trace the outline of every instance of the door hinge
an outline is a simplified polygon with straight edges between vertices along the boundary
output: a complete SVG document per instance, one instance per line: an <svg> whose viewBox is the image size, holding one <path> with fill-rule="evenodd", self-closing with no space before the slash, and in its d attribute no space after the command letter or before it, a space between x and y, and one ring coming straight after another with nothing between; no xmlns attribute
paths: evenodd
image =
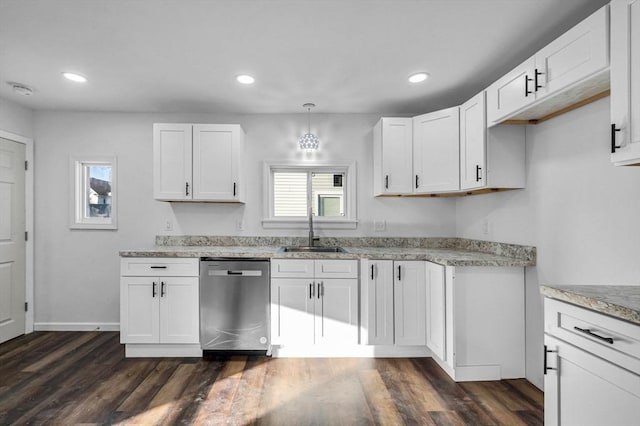
<svg viewBox="0 0 640 426"><path fill-rule="evenodd" d="M28 161L25 161L25 171L28 170Z"/></svg>
<svg viewBox="0 0 640 426"><path fill-rule="evenodd" d="M25 241L28 241L28 231L25 231Z"/></svg>
<svg viewBox="0 0 640 426"><path fill-rule="evenodd" d="M25 302L25 312L29 311L28 310L28 302Z"/></svg>

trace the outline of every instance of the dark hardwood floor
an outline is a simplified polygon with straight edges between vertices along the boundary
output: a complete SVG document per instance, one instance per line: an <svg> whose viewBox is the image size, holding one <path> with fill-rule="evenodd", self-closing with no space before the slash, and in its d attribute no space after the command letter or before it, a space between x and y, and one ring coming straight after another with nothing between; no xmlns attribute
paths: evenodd
<svg viewBox="0 0 640 426"><path fill-rule="evenodd" d="M0 424L198 424L344 425L374 424L393 425L446 425L453 424L494 425L543 424L543 394L525 380L455 383L430 359L278 359L236 356L204 359L184 358L125 359L118 332L37 332L0 344Z"/></svg>

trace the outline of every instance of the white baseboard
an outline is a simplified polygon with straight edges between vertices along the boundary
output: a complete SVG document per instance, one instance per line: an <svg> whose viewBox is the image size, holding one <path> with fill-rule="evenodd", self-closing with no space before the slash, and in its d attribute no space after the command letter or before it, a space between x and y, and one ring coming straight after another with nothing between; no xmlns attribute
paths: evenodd
<svg viewBox="0 0 640 426"><path fill-rule="evenodd" d="M34 325L34 331L120 331L119 323L89 323L81 322L83 323L61 322L36 322Z"/></svg>

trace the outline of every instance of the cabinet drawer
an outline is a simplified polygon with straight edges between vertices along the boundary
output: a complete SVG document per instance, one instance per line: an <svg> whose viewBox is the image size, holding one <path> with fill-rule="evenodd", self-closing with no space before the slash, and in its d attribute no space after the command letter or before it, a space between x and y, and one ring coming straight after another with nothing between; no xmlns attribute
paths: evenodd
<svg viewBox="0 0 640 426"><path fill-rule="evenodd" d="M271 259L271 277L290 278L313 278L314 268L314 260L310 259Z"/></svg>
<svg viewBox="0 0 640 426"><path fill-rule="evenodd" d="M358 260L353 260L315 259L315 278L358 278Z"/></svg>
<svg viewBox="0 0 640 426"><path fill-rule="evenodd" d="M640 326L617 319L594 311L549 298L545 298L545 333L554 336L625 368L640 375Z"/></svg>
<svg viewBox="0 0 640 426"><path fill-rule="evenodd" d="M199 258L121 258L121 276L199 276Z"/></svg>

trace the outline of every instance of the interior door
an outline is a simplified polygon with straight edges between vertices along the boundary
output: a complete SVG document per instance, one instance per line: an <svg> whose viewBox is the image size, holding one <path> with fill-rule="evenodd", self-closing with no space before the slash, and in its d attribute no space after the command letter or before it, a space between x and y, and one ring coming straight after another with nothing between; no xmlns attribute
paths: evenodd
<svg viewBox="0 0 640 426"><path fill-rule="evenodd" d="M25 225L25 145L0 138L0 343L25 333L25 256Z"/></svg>

